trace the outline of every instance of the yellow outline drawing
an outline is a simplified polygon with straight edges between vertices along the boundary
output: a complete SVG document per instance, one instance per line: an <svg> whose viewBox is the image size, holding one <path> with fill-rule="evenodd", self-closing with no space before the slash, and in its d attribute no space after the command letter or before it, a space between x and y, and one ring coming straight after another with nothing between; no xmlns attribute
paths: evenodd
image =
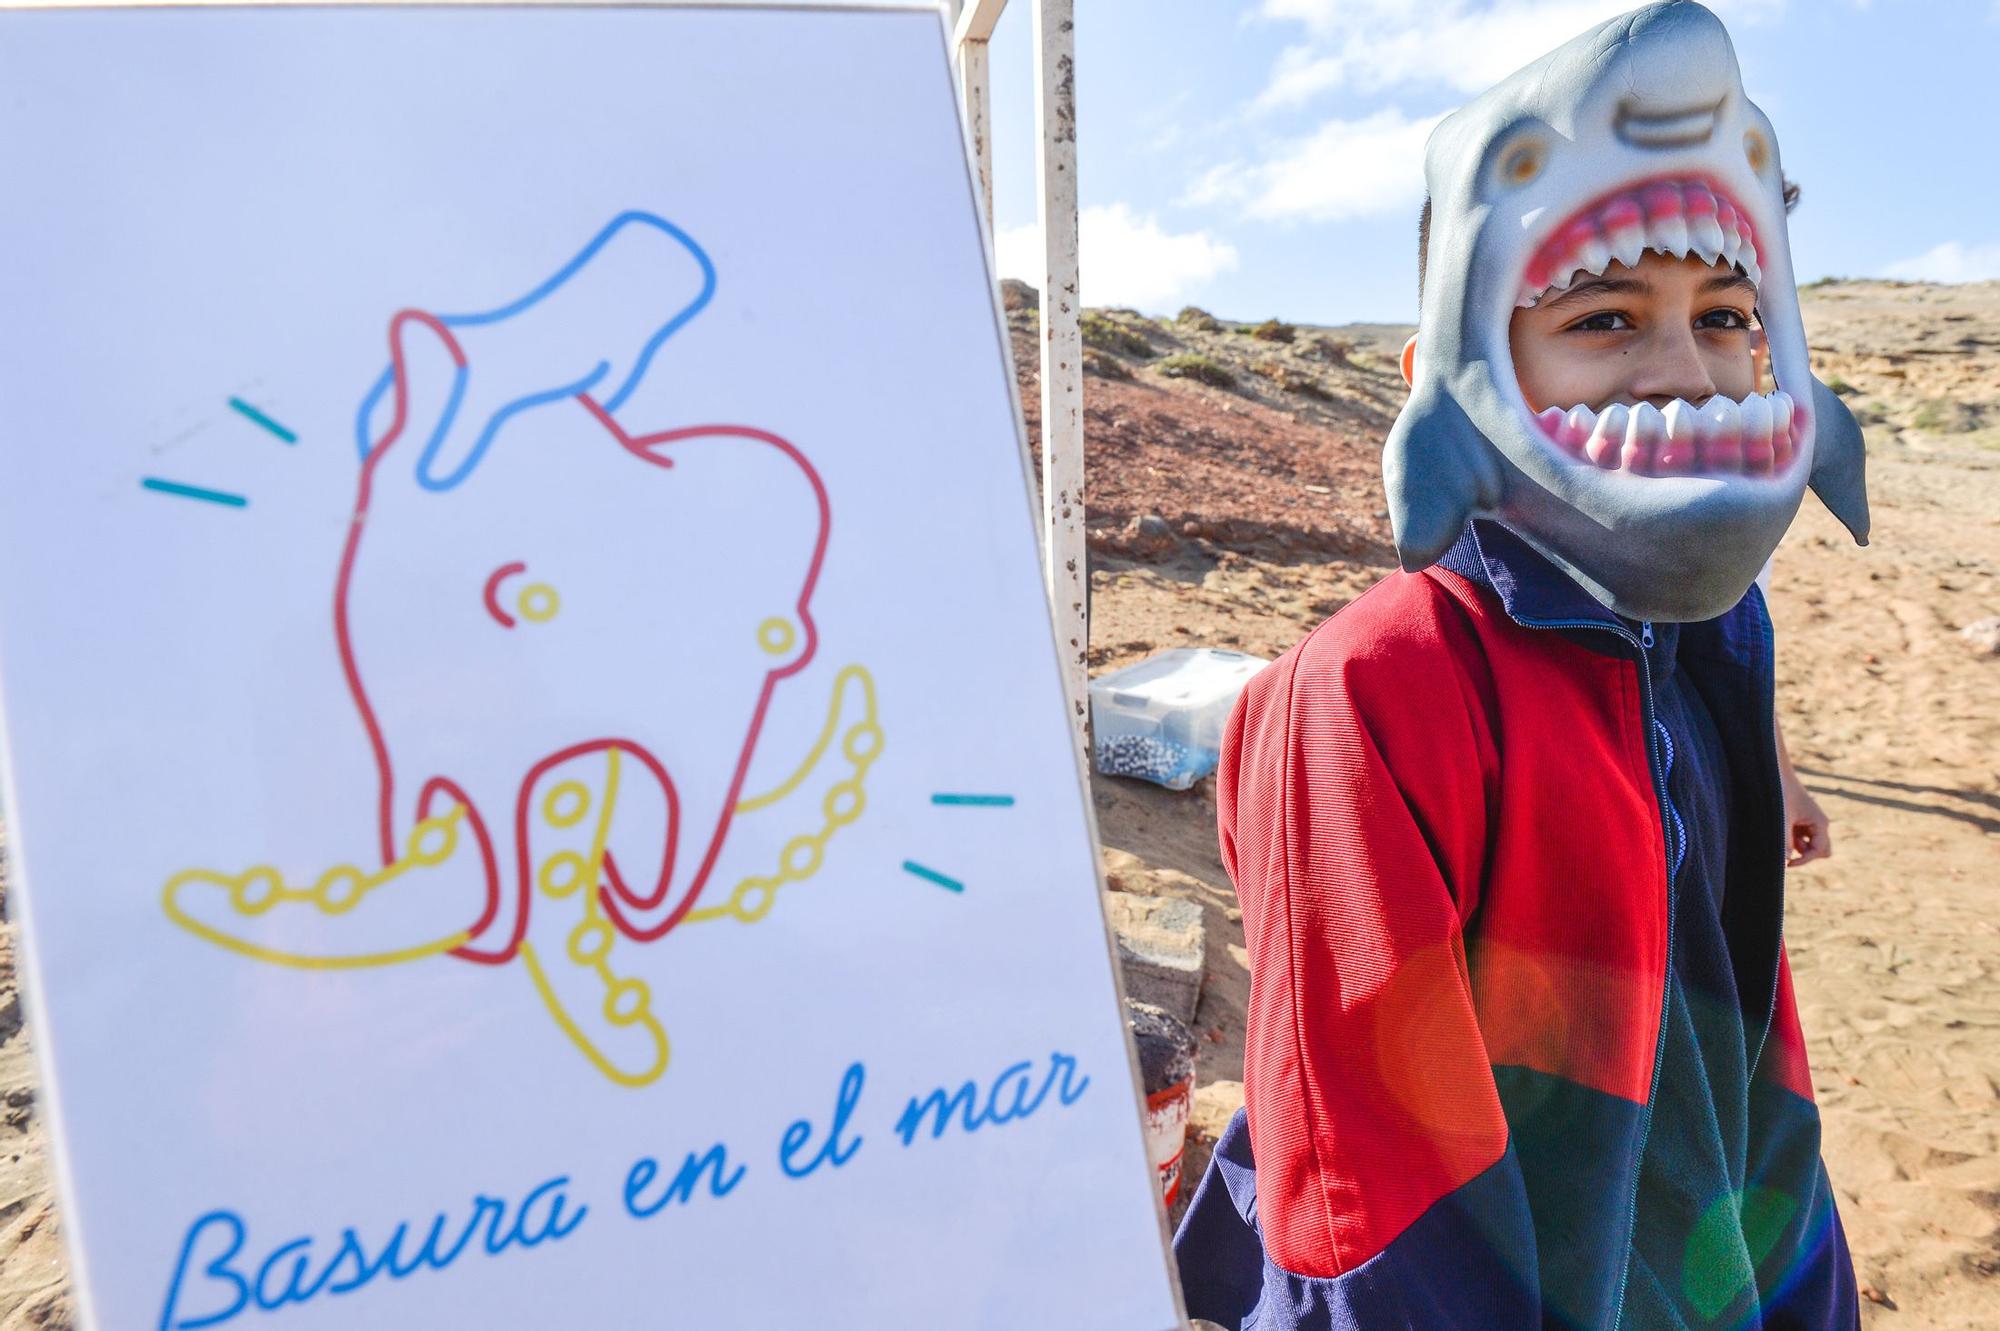
<svg viewBox="0 0 2000 1331"><path fill-rule="evenodd" d="M627 1068L588 1030L596 1021L578 1018L558 992L535 944L524 937L517 952L540 999L562 1032L602 1075L617 1085L636 1088L657 1081L670 1065L671 1045L644 981L612 971L609 956L622 937L601 904L605 857L620 792L621 755L615 747L554 767L539 798L538 840L546 846L549 832L576 829L595 810L587 851L553 847L534 857L534 894L544 912L569 899L581 902L581 919L569 931L562 953L572 965L595 973L605 995L596 1015L607 1028L638 1028L646 1036L643 1066ZM242 956L295 969L352 969L400 964L448 953L471 940L466 930L383 951L318 956L272 948L208 925L186 911L182 895L196 884L223 889L230 910L245 920L265 916L282 905L308 905L324 916L345 915L361 907L370 895L415 871L439 869L460 857L466 805L458 804L419 823L410 833L404 855L376 872L343 863L321 874L308 889L288 886L274 866L259 865L235 875L194 868L177 873L166 884L162 900L169 919L191 934ZM856 821L866 809L865 778L884 748L873 677L857 663L835 674L825 721L809 751L782 784L735 805L736 819L777 807L799 792L826 762L836 734L849 774L827 788L819 803L820 826L784 842L775 874L744 876L724 903L688 912L685 924L729 918L753 924L769 914L781 886L811 878L823 867L827 843L838 829ZM842 730L851 685L858 693L862 716ZM602 778L577 775L576 766L595 756L603 760Z"/></svg>
<svg viewBox="0 0 2000 1331"><path fill-rule="evenodd" d="M536 867L536 889L554 901L576 896L583 902L583 918L570 932L564 951L573 965L594 971L606 991L601 1014L610 1026L641 1026L650 1038L653 1054L644 1071L623 1070L591 1039L561 1001L542 966L534 944L524 939L518 951L544 1004L570 1041L611 1081L630 1088L649 1084L664 1074L670 1060L670 1043L663 1027L651 1011L651 993L642 980L618 977L607 960L617 935L604 913L596 886L604 882L603 865L620 786L620 753L614 748L604 750L603 789L587 859L565 850L552 853ZM542 822L558 830L575 826L590 810L589 789L581 780L559 780L541 800ZM576 801L570 809L557 809L564 796ZM568 872L558 881L558 869ZM578 892L587 883L592 889Z"/></svg>
<svg viewBox="0 0 2000 1331"><path fill-rule="evenodd" d="M163 894L164 910L174 922L190 932L228 950L277 965L301 969L351 969L398 964L444 953L467 943L471 934L463 930L414 945L382 952L315 956L272 949L222 932L188 915L177 898L181 889L191 883L204 883L226 889L232 909L246 917L263 915L282 902L312 903L324 914L343 914L355 908L368 894L404 876L413 866L429 868L445 865L458 848L458 823L466 810L455 804L449 812L423 820L411 831L404 856L372 874L351 865L340 865L323 873L308 890L288 887L277 869L263 864L233 876L200 869L185 870L167 881ZM429 833L442 831L442 845L426 852L420 844Z"/></svg>
<svg viewBox="0 0 2000 1331"><path fill-rule="evenodd" d="M842 738L842 753L852 768L852 775L830 789L820 804L824 820L819 832L792 837L781 850L777 876L750 876L738 881L727 902L689 912L686 921L693 923L733 917L745 923L755 923L769 914L781 886L813 877L823 863L825 845L836 830L857 820L867 805L864 784L867 771L882 753L883 734L877 718L876 697L872 675L863 667L851 664L836 675L826 722L806 758L784 783L757 797L737 803L737 815L768 807L794 793L820 764L838 727L846 685L851 680L859 683L864 703L864 719L847 729ZM866 748L857 752L857 740L866 739Z"/></svg>

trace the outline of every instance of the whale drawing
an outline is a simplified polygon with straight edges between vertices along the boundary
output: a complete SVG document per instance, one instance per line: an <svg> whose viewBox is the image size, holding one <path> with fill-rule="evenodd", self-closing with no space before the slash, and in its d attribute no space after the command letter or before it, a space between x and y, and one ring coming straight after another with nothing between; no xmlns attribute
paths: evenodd
<svg viewBox="0 0 2000 1331"><path fill-rule="evenodd" d="M630 954L692 923L761 920L782 887L818 872L833 834L863 814L866 772L882 751L872 676L858 665L836 672L823 725L772 790L745 789L776 692L804 673L819 651L811 604L827 551L832 509L823 480L801 449L772 432L728 423L635 433L618 416L664 343L709 303L717 280L709 257L677 226L646 212L620 214L550 278L512 303L472 315L401 311L389 321L390 364L362 397L355 424L361 474L332 595L334 640L353 713L366 737L377 776L369 854L295 886L276 866L178 872L163 889L167 916L196 937L262 963L310 969L349 969L450 960L523 970L560 1031L612 1083L645 1086L666 1072L671 1042ZM738 825L797 818L810 805L802 829L784 840L760 833L732 857Z"/></svg>

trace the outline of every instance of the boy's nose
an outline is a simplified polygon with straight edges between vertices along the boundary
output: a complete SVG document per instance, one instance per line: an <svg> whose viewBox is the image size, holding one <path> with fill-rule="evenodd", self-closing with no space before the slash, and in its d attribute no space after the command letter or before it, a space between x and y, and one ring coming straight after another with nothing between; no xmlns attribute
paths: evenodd
<svg viewBox="0 0 2000 1331"><path fill-rule="evenodd" d="M1649 402L1662 409L1677 397L1699 406L1719 390L1697 343L1692 328L1683 325L1662 327L1645 348L1634 352L1637 362L1634 379L1628 389L1635 400Z"/></svg>

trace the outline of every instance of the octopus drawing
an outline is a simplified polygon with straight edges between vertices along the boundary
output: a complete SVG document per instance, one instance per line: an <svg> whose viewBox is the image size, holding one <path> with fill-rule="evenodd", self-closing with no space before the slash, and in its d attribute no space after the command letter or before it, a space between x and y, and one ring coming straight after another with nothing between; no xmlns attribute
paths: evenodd
<svg viewBox="0 0 2000 1331"><path fill-rule="evenodd" d="M665 218L636 210L616 217L547 280L509 304L470 315L403 310L389 319L389 364L362 397L354 425L360 477L331 598L333 637L354 718L365 735L378 782L367 854L300 880L278 866L175 872L162 889L166 916L189 933L258 964L320 970L457 963L520 970L564 1036L610 1082L637 1088L660 1080L671 1058L667 1030L631 954L693 924L764 919L784 886L815 875L835 834L863 815L867 774L883 746L872 675L858 664L836 670L816 734L765 735L775 693L798 686L820 645L811 607L827 551L832 508L819 472L787 438L742 424L700 424L641 433L620 416L663 344L711 301L717 276L709 256ZM798 748L758 768L790 775L761 792L746 788L761 741Z"/></svg>

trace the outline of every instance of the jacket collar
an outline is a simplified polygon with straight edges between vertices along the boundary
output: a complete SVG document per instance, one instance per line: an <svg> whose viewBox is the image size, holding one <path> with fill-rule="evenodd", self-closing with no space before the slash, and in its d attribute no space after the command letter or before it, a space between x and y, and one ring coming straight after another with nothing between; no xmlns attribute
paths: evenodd
<svg viewBox="0 0 2000 1331"><path fill-rule="evenodd" d="M1716 619L1686 624L1653 623L1647 627L1621 617L1601 604L1524 539L1497 521L1478 518L1468 523L1455 544L1441 558L1438 565L1494 592L1510 619L1527 627L1621 631L1636 643L1649 627L1655 644L1647 651L1657 679L1672 672L1674 661L1691 653L1741 666L1762 667L1769 657L1769 628L1760 591L1753 586L1737 606ZM1565 634L1593 650L1614 655L1632 655L1631 648L1604 633Z"/></svg>
<svg viewBox="0 0 2000 1331"><path fill-rule="evenodd" d="M1541 553L1509 529L1491 520L1477 519L1468 523L1455 543L1438 562L1443 567L1495 592L1509 618L1535 628L1555 624L1635 628L1590 596Z"/></svg>

